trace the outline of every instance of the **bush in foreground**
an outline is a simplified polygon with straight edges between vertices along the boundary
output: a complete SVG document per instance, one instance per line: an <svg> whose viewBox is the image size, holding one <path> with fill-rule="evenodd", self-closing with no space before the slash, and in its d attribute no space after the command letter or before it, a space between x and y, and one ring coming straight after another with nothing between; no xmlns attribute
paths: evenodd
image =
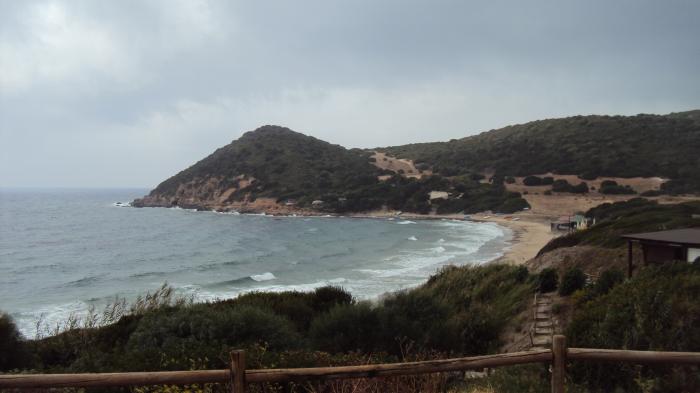
<svg viewBox="0 0 700 393"><path fill-rule="evenodd" d="M571 268L564 273L561 284L559 288L559 294L562 296L568 296L578 290L583 288L586 283L586 277L583 271L579 268Z"/></svg>
<svg viewBox="0 0 700 393"><path fill-rule="evenodd" d="M22 338L14 322L10 316L0 311L0 371L5 370L9 370L23 367L27 359L28 355Z"/></svg>
<svg viewBox="0 0 700 393"><path fill-rule="evenodd" d="M687 263L666 263L666 264L642 269L637 277L612 287L606 294L604 289L617 282L617 273L609 273L600 288L591 287L583 297L589 299L575 309L572 321L566 333L571 346L579 347L642 350L687 351L700 352L700 304L697 300L700 296L700 268ZM659 366L642 366L630 364L598 364L577 362L571 368L573 379L585 384L594 391L613 391L617 389L633 392L679 392L700 391L700 374L697 369L665 365Z"/></svg>
<svg viewBox="0 0 700 393"><path fill-rule="evenodd" d="M539 273L538 278L538 288L541 293L546 293L551 292L556 290L558 286L558 275L556 270L552 268L545 268Z"/></svg>

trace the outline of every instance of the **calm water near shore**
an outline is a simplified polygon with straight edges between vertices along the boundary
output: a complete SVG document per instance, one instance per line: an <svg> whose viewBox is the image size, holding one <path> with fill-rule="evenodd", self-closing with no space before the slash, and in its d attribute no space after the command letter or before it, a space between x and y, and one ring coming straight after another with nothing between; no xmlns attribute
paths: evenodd
<svg viewBox="0 0 700 393"><path fill-rule="evenodd" d="M445 264L481 263L499 257L510 242L511 231L494 224L444 220L365 219L318 217L277 217L199 212L176 209L118 207L115 202L127 202L148 193L143 189L77 190L0 189L0 310L10 313L26 336L35 335L35 322L42 316L47 323L54 324L93 305L98 307L107 303L117 295L130 298L154 289L166 281L182 294L192 295L200 301L231 297L246 291L310 290L327 284L343 286L360 299L373 298L386 292L418 285Z"/></svg>

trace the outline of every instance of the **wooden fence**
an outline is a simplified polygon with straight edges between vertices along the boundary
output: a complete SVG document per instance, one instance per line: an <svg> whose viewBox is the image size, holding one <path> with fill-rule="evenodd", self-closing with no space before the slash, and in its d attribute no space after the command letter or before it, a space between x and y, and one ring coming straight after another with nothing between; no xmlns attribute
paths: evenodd
<svg viewBox="0 0 700 393"><path fill-rule="evenodd" d="M554 337L551 350L539 350L493 355L403 363L311 368L247 370L245 366L245 351L232 351L230 369L222 370L110 373L74 374L22 374L0 375L0 389L24 389L78 387L104 387L166 385L179 385L209 383L230 383L233 393L245 393L247 383L279 383L318 380L322 381L359 378L373 378L414 375L418 374L474 370L532 363L552 363L551 383L552 393L564 393L565 387L566 363L572 361L617 362L625 362L637 364L673 364L700 365L700 352L668 352L567 348L565 336L558 335Z"/></svg>

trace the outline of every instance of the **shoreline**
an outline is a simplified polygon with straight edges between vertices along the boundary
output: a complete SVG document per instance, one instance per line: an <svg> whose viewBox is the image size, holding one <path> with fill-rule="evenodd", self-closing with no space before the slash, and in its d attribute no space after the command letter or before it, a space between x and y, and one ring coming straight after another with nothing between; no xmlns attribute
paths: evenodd
<svg viewBox="0 0 700 393"><path fill-rule="evenodd" d="M424 214L383 210L355 213L345 215L301 209L285 209L281 211L263 211L235 212L242 215L255 215L275 217L314 217L337 218L376 219L430 220L451 220L495 223L512 230L512 237L509 241L510 245L501 256L487 263L505 263L517 265L523 264L536 256L539 251L552 239L560 235L550 231L549 223L552 217L534 213L530 211L522 211L511 214L494 214L478 213L470 215L460 214ZM177 207L184 210L206 211L231 214L232 212L213 209L189 209ZM127 205L121 205L125 207L134 207ZM174 207L160 207L169 209Z"/></svg>
<svg viewBox="0 0 700 393"><path fill-rule="evenodd" d="M459 214L431 215L408 213L397 214L389 211L379 211L345 216L352 218L389 218L419 220L452 220L495 223L512 230L512 237L509 241L510 245L501 256L485 263L504 263L516 265L521 265L535 257L540 250L552 239L559 236L559 234L551 232L549 224L551 217L533 214L529 211L523 211L511 214L490 214L480 213L469 215Z"/></svg>
<svg viewBox="0 0 700 393"><path fill-rule="evenodd" d="M500 216L487 215L482 213L476 214L471 216L471 220L479 222L492 222L507 227L513 231L513 236L510 241L511 245L502 256L489 263L503 263L515 265L521 265L534 258L541 249L551 240L559 236L559 234L551 232L548 222L549 218L532 215L526 212L520 212L515 214Z"/></svg>

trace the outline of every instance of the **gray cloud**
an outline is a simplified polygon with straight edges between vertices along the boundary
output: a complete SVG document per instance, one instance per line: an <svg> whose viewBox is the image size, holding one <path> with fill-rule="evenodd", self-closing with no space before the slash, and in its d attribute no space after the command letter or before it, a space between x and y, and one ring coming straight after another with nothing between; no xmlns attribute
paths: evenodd
<svg viewBox="0 0 700 393"><path fill-rule="evenodd" d="M693 1L508 1L365 1L249 2L164 0L96 2L92 1L0 1L0 186L152 186L248 130L264 124L280 124L350 148L450 139L514 123L550 117L595 113L608 114L664 113L700 107L700 27L696 22L700 4Z"/></svg>

